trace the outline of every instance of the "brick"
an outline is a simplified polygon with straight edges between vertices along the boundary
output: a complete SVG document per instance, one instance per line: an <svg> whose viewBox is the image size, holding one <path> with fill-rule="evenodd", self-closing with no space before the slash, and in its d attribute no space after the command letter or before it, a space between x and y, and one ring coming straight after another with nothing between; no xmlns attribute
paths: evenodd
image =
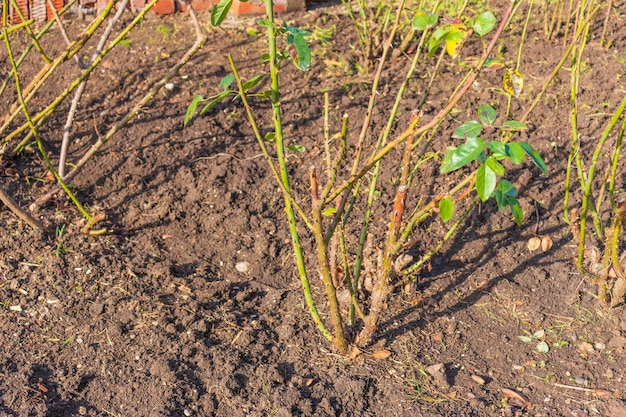
<svg viewBox="0 0 626 417"><path fill-rule="evenodd" d="M154 7L150 10L158 14L170 14L175 12L176 10L176 5L174 1L175 0L160 0L153 6Z"/></svg>

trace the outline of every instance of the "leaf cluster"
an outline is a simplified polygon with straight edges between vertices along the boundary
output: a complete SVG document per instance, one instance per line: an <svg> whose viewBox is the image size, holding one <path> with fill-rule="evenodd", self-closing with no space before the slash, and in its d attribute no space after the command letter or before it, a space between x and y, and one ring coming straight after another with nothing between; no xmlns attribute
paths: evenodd
<svg viewBox="0 0 626 417"><path fill-rule="evenodd" d="M494 14L490 11L485 12L478 16L470 20L471 30L459 19L441 18L436 14L426 11L418 11L414 17L412 23L414 29L420 31L433 28L440 23L430 37L428 43L429 58L437 51L439 47L443 45L447 53L452 57L456 56L459 48L472 33L476 33L481 38L493 30L495 26L496 20Z"/></svg>
<svg viewBox="0 0 626 417"><path fill-rule="evenodd" d="M498 179L505 176L506 170L501 161L507 159L514 164L521 164L528 155L533 162L544 174L548 173L547 167L538 152L527 142L486 141L480 137L484 127L492 127L507 131L520 131L526 128L522 122L512 120L506 121L500 126L494 125L497 118L497 112L493 107L483 103L478 110L479 120L471 120L462 124L453 133L452 137L456 139L465 139L464 143L458 146L448 146L439 171L443 174L455 171L477 160L479 165L475 172L475 179L474 186L481 200L485 203L489 198L494 197L500 210L510 207L514 218L517 224L521 225L523 218L523 213L517 198L517 190L513 184L504 178ZM450 220L454 212L454 205L451 198L447 197L439 201L440 215L444 221Z"/></svg>

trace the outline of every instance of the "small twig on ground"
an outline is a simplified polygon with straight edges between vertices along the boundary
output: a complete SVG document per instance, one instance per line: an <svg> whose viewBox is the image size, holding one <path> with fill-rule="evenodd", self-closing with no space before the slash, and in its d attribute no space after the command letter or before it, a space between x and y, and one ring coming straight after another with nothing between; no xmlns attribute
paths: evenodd
<svg viewBox="0 0 626 417"><path fill-rule="evenodd" d="M218 153L211 156L199 157L194 160L194 161L203 160L209 160L214 159L218 157L225 156L230 157L236 160L241 161L248 161L254 159L265 156L261 153L250 157L244 158L239 158L231 154L227 153Z"/></svg>
<svg viewBox="0 0 626 417"><path fill-rule="evenodd" d="M6 192L0 188L0 200L15 214L21 219L32 227L40 230L44 231L47 229L39 221L34 218L28 213L21 208Z"/></svg>

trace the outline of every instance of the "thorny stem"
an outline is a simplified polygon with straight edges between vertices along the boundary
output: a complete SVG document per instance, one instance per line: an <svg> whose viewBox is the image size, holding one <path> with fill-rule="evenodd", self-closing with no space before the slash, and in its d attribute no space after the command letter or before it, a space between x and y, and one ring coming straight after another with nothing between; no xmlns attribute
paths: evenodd
<svg viewBox="0 0 626 417"><path fill-rule="evenodd" d="M177 75L181 68L200 50L207 40L207 36L200 33L196 33L197 37L196 41L180 60L175 64L161 80L155 83L150 91L125 115L113 126L109 130L104 137L100 137L81 158L67 175L63 179L66 181L73 179L89 160L120 130L136 115L140 112L145 105L168 83L170 79ZM30 211L35 211L44 204L60 190L57 187L39 198L29 206ZM119 43L132 28L128 28L114 40L113 44ZM130 25L134 27L141 19L144 15L139 13ZM90 68L93 68L101 58L112 46L109 46L96 60ZM190 6L189 12L193 19L197 19L195 12ZM153 0L145 7L150 9L158 0Z"/></svg>
<svg viewBox="0 0 626 417"><path fill-rule="evenodd" d="M520 68L522 57L523 46L525 45L525 41L527 34L528 26L532 10L534 4L534 0L530 0L527 13L526 18L522 32L520 41L519 45L515 69L517 72ZM505 114L505 120L508 119L510 113L510 109L512 102L512 95L508 95L507 106Z"/></svg>
<svg viewBox="0 0 626 417"><path fill-rule="evenodd" d="M52 0L47 0L49 7L53 14L55 22L56 22L59 29L63 37L66 42L67 46L71 46L71 42L68 35L64 25L60 18L59 14L56 11L56 9ZM84 64L81 57L77 53L74 57L76 62L81 69L86 69L89 65ZM118 8L118 13L115 15L119 14L119 9L124 10L126 6ZM99 51L102 48L98 48Z"/></svg>
<svg viewBox="0 0 626 417"><path fill-rule="evenodd" d="M322 225L322 216L315 167L311 167L310 172L311 194L313 222L313 233L316 243L318 260L320 271L326 292L327 299L329 303L330 315L334 330L334 337L333 341L341 354L347 353L348 348L348 344L345 338L343 327L343 322L334 284L330 269L330 263L328 257L327 244L324 240Z"/></svg>
<svg viewBox="0 0 626 417"><path fill-rule="evenodd" d="M50 64L51 60L44 51L39 43L37 38L33 32L30 24L24 26L29 36L31 37L33 45L37 50L46 64ZM21 9L16 0L10 0L13 7L13 11L16 11L21 21L23 22L27 20L24 15ZM54 7L52 9L56 11Z"/></svg>
<svg viewBox="0 0 626 417"><path fill-rule="evenodd" d="M402 275L408 276L418 271L431 259L456 232L461 223L464 221L477 203L480 198L476 197L469 206L457 220L454 225L450 228L444 236L437 244L432 250L425 254L416 262L409 267L402 271Z"/></svg>
<svg viewBox="0 0 626 417"><path fill-rule="evenodd" d="M378 272L375 277L375 281L371 296L371 304L369 312L364 321L364 326L357 339L357 343L361 346L369 345L378 326L378 322L383 311L391 289L390 283L394 257L392 251L397 240L405 208L405 203L408 186L401 185L397 189L394 201L394 205L389 226L387 241L383 255L382 264Z"/></svg>
<svg viewBox="0 0 626 417"><path fill-rule="evenodd" d="M35 43L31 42L29 46L25 49L20 57L16 62L18 69L26 57L33 47ZM38 40L42 38L54 23L51 19L35 37ZM9 83L12 76L13 76L13 72L10 72L8 76L5 80L0 88L0 95L1 97ZM73 6L76 0L70 0L63 8L60 12L56 13L62 16L69 8ZM32 21L28 21L16 26L12 26L9 30L9 34L14 29L23 25L32 23Z"/></svg>
<svg viewBox="0 0 626 417"><path fill-rule="evenodd" d="M405 0L401 0L400 4L398 5L396 17L393 27L389 36L384 45L382 54L372 85L372 93L370 97L365 117L357 143L354 160L351 172L353 175L357 172L363 150L365 145L365 141L371 122L373 111L376 101L378 88L384 67L396 33L404 6Z"/></svg>
<svg viewBox="0 0 626 417"><path fill-rule="evenodd" d="M113 4L109 2L106 8L89 26L78 39L49 65L45 65L26 88L22 89L26 103L29 103L37 92L56 71L63 62L77 54L100 26L112 8ZM49 105L43 110L32 117L34 123L39 127L43 123L44 119L52 113L63 100L78 84L76 81L74 87L64 92L60 95ZM9 126L20 112L21 105L17 101L9 111L10 115L4 122L0 130L0 134L4 133ZM0 140L1 143L8 143L16 136L29 128L29 124L26 122L5 137Z"/></svg>
<svg viewBox="0 0 626 417"><path fill-rule="evenodd" d="M604 46L604 42L607 28L609 20L610 14L611 16L613 0L608 0L606 16L604 21L603 28L601 33L600 44L601 47Z"/></svg>
<svg viewBox="0 0 626 417"><path fill-rule="evenodd" d="M577 45L579 39L585 31L581 30L576 32L574 38L564 53L561 59L552 72L547 78L542 88L520 119L521 123L525 121L540 102L548 87L557 75L571 53L575 45ZM583 27L588 25L591 21L599 9L598 6L587 18L584 23Z"/></svg>
<svg viewBox="0 0 626 417"><path fill-rule="evenodd" d="M64 177L67 154L70 138L71 129L76 111L87 83L88 78L85 78L80 84L76 90L67 116L66 123L64 127L58 166L59 176ZM89 64L84 64L80 58L76 55L78 65L82 68L86 68L93 63L104 47L106 42L110 35L113 28L124 12L130 0L122 0L119 5L117 11L108 24L102 35L90 61ZM56 17L59 25L62 29L62 32L65 33L64 28L57 14ZM69 45L69 38L65 35L66 39ZM50 4L53 0L48 0Z"/></svg>
<svg viewBox="0 0 626 417"><path fill-rule="evenodd" d="M591 190L597 163L601 152L610 133L619 120L623 115L626 108L626 95L613 115L609 123L606 127L596 146L588 172L585 186L583 188L583 195L579 229L580 241L579 241L577 265L579 270L583 271L584 254L587 214L589 207L591 195Z"/></svg>
<svg viewBox="0 0 626 417"><path fill-rule="evenodd" d="M464 84L450 100L446 106L441 110L426 124L418 128L413 123L395 139L378 151L375 155L371 156L368 162L356 173L352 175L347 179L328 197L326 201L332 201L339 195L352 186L353 183L368 173L373 166L388 153L412 134L420 135L438 124L456 105L460 99L472 85L483 67L484 63L495 46L515 5L516 1L511 1L510 6L505 13L502 20L493 37L480 59L467 78Z"/></svg>
<svg viewBox="0 0 626 417"><path fill-rule="evenodd" d="M612 159L612 163L611 172L609 176L609 196L611 205L613 209L616 209L617 205L614 194L615 182L617 170L619 163L620 155L622 147L623 139L626 128L626 116L623 117L622 123L613 152Z"/></svg>
<svg viewBox="0 0 626 417"><path fill-rule="evenodd" d="M21 105L24 115L37 143L38 148L48 168L53 174L59 184L78 209L86 219L90 219L91 215L84 208L70 189L59 175L50 160L28 110L23 94L19 77L18 69L14 57L11 44L9 39L7 30L8 22L8 2L3 0L3 24L4 38L7 51L12 68L15 74L14 78L18 99Z"/></svg>
<svg viewBox="0 0 626 417"><path fill-rule="evenodd" d="M246 92L243 88L243 84L238 70L231 54L228 55L229 62L239 88L239 95L241 98L250 123L262 153L281 190L289 196L293 206L307 226L309 230L312 230L313 226L307 215L295 200L289 191L282 182L281 177L274 164L268 150L255 118L251 107L248 100L248 96Z"/></svg>
<svg viewBox="0 0 626 417"><path fill-rule="evenodd" d="M271 83L273 119L275 130L275 145L279 166L280 180L284 186L284 190L290 190L290 185L284 150L284 142L280 104L278 77L278 68L276 44L276 32L272 0L266 0L266 12L269 23L268 31L269 57ZM310 313L320 332L330 341L335 343L339 351L343 353L347 350L347 345L341 328L339 334L333 335L324 324L320 317L312 297L295 216L289 193L283 191L284 201L297 266L306 302Z"/></svg>

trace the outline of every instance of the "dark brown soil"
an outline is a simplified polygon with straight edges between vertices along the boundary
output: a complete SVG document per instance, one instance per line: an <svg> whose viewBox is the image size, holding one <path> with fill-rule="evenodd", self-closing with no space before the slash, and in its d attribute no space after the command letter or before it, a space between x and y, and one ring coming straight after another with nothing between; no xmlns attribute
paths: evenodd
<svg viewBox="0 0 626 417"><path fill-rule="evenodd" d="M75 183L79 198L92 211L106 211L113 234L101 237L82 236L80 214L62 197L49 204L38 214L54 228L67 225L61 240L40 236L5 209L0 215L0 415L13 416L431 416L496 416L522 413L501 389L516 390L532 404L522 411L531 416L626 416L626 324L623 307L608 311L599 307L594 288L574 268L575 242L562 217L563 181L569 146L569 71L562 71L531 118L530 128L522 134L544 157L552 173L546 177L530 164L509 173L518 185L526 223L520 228L490 200L472 213L457 234L419 278L417 295L394 294L380 326L378 345L393 352L387 360L375 359L368 350L353 360L337 355L314 327L306 311L293 263L280 193L257 147L239 103L224 102L183 130L181 121L194 94L210 95L219 91L218 80L229 72L225 53L232 52L246 78L264 70L258 59L266 40L245 32L241 27L214 31L206 48L183 70L172 92L163 92L88 165ZM287 138L306 147L307 153L289 156L296 189L306 189L309 164L321 162L323 91L330 91L335 127L343 111L351 116L350 140L356 140L371 86L349 66L354 56L349 20L330 7L296 19L302 28L335 28L335 35L327 47L315 42L313 69L304 75L287 64L281 73ZM133 99L179 58L194 39L187 17L150 17L106 62L102 72L92 79L77 118L72 155L79 156L95 138L94 123L102 133L133 104ZM590 41L581 92L581 132L595 140L625 93L626 68L625 3L616 1L607 36L613 43L608 51L599 47L597 35ZM563 38L545 42L541 22L532 21L521 67L526 79L525 95L513 103L512 114L521 115L563 53ZM25 207L50 187L36 153L30 152L15 160L0 159L0 185ZM457 108L461 111L447 120L433 147L441 153L449 143L450 131L473 116L480 102L505 108L507 98L497 92L502 73L486 74ZM448 61L426 107L426 118L440 108L459 78L463 61ZM429 75L425 67L411 84L397 124L401 130L420 98ZM410 59L395 53L392 76L385 75L379 100L390 103ZM523 13L503 40L501 51L508 62L515 61ZM55 156L68 102L45 128L44 135ZM530 253L525 246L537 223L539 234L551 236L554 246L548 251ZM421 228L420 251L440 237L443 227L436 220ZM437 193L435 161L419 174L428 198ZM550 349L545 355L518 338L542 330ZM395 167L386 166L379 204L387 204ZM376 134L384 125L388 110L378 110L373 123ZM257 100L254 107L268 127L267 105ZM240 261L250 264L245 273L234 267ZM619 170L619 187L625 187L625 170ZM156 29L160 24L173 29L170 35ZM41 99L57 94L54 85ZM600 34L603 13L594 30ZM56 32L49 44L62 41Z"/></svg>

